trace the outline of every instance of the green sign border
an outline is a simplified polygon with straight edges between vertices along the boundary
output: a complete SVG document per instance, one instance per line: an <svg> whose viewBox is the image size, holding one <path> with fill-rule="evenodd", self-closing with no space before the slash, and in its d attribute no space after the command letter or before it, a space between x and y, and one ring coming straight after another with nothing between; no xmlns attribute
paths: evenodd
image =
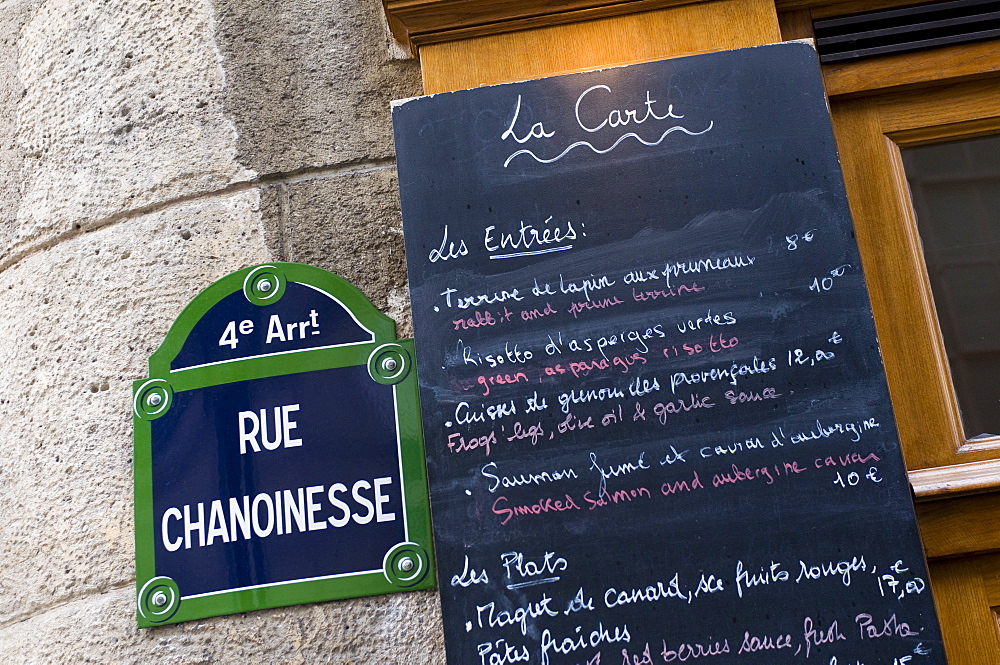
<svg viewBox="0 0 1000 665"><path fill-rule="evenodd" d="M149 358L149 378L133 381L134 477L137 619L138 627L152 627L220 615L322 601L434 588L436 583L423 440L412 339L396 340L395 321L382 313L351 283L325 270L303 264L279 262L248 267L220 279L195 297L173 323L163 343ZM381 572L340 575L324 579L283 582L186 598L171 579L155 576L155 518L153 512L151 422L169 410L174 393L241 381L367 364L372 380L395 387L403 503L407 528L406 541L387 552ZM169 367L198 321L223 298L242 290L250 303L261 307L280 300L289 281L316 287L342 303L362 325L372 331L376 340L331 348L306 350L229 361L173 371Z"/></svg>

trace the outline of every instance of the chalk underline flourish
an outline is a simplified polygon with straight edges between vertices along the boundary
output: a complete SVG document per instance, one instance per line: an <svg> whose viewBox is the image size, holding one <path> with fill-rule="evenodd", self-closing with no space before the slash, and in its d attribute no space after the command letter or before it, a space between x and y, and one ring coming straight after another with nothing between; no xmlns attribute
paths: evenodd
<svg viewBox="0 0 1000 665"><path fill-rule="evenodd" d="M491 259L503 259L528 256L531 256L553 252L569 250L573 248L572 244L570 245L558 247L529 251L488 256Z"/></svg>
<svg viewBox="0 0 1000 665"><path fill-rule="evenodd" d="M559 581L561 578L557 576L557 577L544 578L517 583L507 584L506 587L511 590L537 585L550 583Z"/></svg>
<svg viewBox="0 0 1000 665"><path fill-rule="evenodd" d="M578 141L571 144L555 157L547 159L538 157L531 150L521 149L511 154L504 162L505 169L513 159L522 154L528 155L540 163L547 164L555 162L566 156L569 152L578 147L585 146L589 148L596 154L605 154L613 150L627 138L633 138L644 145L650 147L657 146L670 134L676 131L680 131L690 136L698 136L708 132L714 127L714 121L710 121L707 128L699 132L695 132L679 125L668 128L655 142L648 142L633 132L626 133L620 137L609 147L603 150L597 148L587 141Z"/></svg>

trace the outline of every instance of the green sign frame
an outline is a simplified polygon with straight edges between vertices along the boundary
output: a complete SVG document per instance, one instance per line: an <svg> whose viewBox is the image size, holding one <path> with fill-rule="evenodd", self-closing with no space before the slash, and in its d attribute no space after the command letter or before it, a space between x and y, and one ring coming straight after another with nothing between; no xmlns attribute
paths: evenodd
<svg viewBox="0 0 1000 665"><path fill-rule="evenodd" d="M433 588L436 582L420 410L412 339L396 340L395 321L377 310L355 286L330 272L303 264L278 262L247 267L220 279L193 299L174 322L161 346L149 357L149 377L133 382L134 472L137 626L150 627L214 616L307 603ZM153 422L167 413L181 394L221 385L295 375L331 369L362 366L368 369L367 379L393 388L404 539L384 554L382 570L350 572L299 580L289 580L186 596L173 579L157 574L158 519L154 512ZM171 368L200 321L226 298L242 291L247 308L268 308L279 304L289 284L303 284L341 305L361 328L371 333L372 340L254 355L180 368Z"/></svg>

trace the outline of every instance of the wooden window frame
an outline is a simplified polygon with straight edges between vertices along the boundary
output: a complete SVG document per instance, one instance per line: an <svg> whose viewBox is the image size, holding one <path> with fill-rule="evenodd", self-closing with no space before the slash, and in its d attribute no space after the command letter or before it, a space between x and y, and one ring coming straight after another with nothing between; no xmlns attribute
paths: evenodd
<svg viewBox="0 0 1000 665"><path fill-rule="evenodd" d="M869 284L875 318L905 456L917 496L922 498L947 494L987 491L1000 487L1000 436L966 441L932 295L900 152L901 148L1000 133L1000 77L972 78L961 76L947 79L939 69L928 84L883 93L866 89L865 94L831 98L831 110L864 267Z"/></svg>

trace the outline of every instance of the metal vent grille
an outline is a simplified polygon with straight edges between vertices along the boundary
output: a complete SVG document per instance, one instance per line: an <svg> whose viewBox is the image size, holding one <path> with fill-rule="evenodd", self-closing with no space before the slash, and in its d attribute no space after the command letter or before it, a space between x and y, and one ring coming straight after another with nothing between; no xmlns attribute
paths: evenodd
<svg viewBox="0 0 1000 665"><path fill-rule="evenodd" d="M905 52L938 46L967 43L1000 37L1000 3L996 0L952 0L881 11L877 11L814 21L814 32L818 51L822 63L842 62L871 56Z"/></svg>

